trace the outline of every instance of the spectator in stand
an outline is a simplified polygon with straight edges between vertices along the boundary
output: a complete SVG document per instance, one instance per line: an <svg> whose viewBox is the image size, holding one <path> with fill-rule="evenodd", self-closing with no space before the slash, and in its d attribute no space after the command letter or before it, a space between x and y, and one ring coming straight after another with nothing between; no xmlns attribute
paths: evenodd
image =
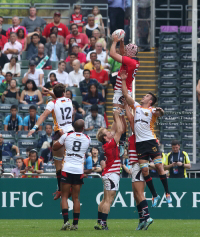
<svg viewBox="0 0 200 237"><path fill-rule="evenodd" d="M101 165L100 164L99 153L99 149L97 147L93 147L91 150L92 158L92 162L93 166L92 167L92 172L99 173L103 172L102 171Z"/></svg>
<svg viewBox="0 0 200 237"><path fill-rule="evenodd" d="M50 77L49 77L51 73L55 73L56 75L57 80L58 82L64 84L67 88L69 84L68 72L67 74L65 71L64 71L66 67L66 62L64 61L60 61L58 65L58 69L57 70L53 70L49 73L48 77L48 81L50 81Z"/></svg>
<svg viewBox="0 0 200 237"><path fill-rule="evenodd" d="M5 78L2 74L2 70L0 66L0 85L3 81L4 79L5 81Z"/></svg>
<svg viewBox="0 0 200 237"><path fill-rule="evenodd" d="M4 19L1 15L0 17L0 26L4 25L3 24ZM3 29L2 28L1 34L5 36L6 36L6 31Z"/></svg>
<svg viewBox="0 0 200 237"><path fill-rule="evenodd" d="M50 147L45 148L42 152L40 158L41 159L42 159L45 164L46 162L46 164L50 162L53 162L53 158L52 149L53 142L51 142L50 145Z"/></svg>
<svg viewBox="0 0 200 237"><path fill-rule="evenodd" d="M39 105L43 104L43 100L41 92L39 91L36 85L34 80L29 80L31 79L27 80L26 85L25 83L25 87L21 94L20 99L20 103L25 104L34 104Z"/></svg>
<svg viewBox="0 0 200 237"><path fill-rule="evenodd" d="M74 126L74 124L77 120L82 119L83 119L83 118L82 114L78 113L76 109L76 107L77 106L73 105L72 121L72 126Z"/></svg>
<svg viewBox="0 0 200 237"><path fill-rule="evenodd" d="M102 127L106 128L106 124L103 116L99 114L98 113L98 105L92 105L91 108L91 114L89 114L89 115L85 117L85 129L83 130L88 131L95 129L98 129Z"/></svg>
<svg viewBox="0 0 200 237"><path fill-rule="evenodd" d="M86 62L86 55L84 53L80 52L79 47L77 43L74 43L72 46L72 52L76 54L77 55L77 59L79 60L83 67L84 67L84 66ZM66 62L69 62L70 60L70 56L68 56L66 60Z"/></svg>
<svg viewBox="0 0 200 237"><path fill-rule="evenodd" d="M71 32L73 32L67 36L66 39L66 48L68 51L69 47L69 42L70 38L75 38L76 40L76 42L81 49L84 50L84 49L89 43L87 35L83 33L79 33L77 24L75 24L73 23L70 28L71 28Z"/></svg>
<svg viewBox="0 0 200 237"><path fill-rule="evenodd" d="M38 45L39 47L40 38L38 34L39 33L34 33L31 37L31 43L28 45L27 50L27 54L26 59L29 60L33 57L31 56L38 54Z"/></svg>
<svg viewBox="0 0 200 237"><path fill-rule="evenodd" d="M58 29L58 35L62 36L65 39L70 33L68 29L65 24L64 24L60 22L61 18L61 13L59 12L55 12L54 15L54 22L53 22L49 24L45 27L43 32L42 35L46 38L50 37L50 31L53 26L56 26Z"/></svg>
<svg viewBox="0 0 200 237"><path fill-rule="evenodd" d="M18 131L22 131L23 121L21 117L17 114L18 110L18 109L17 105L12 105L10 111L10 115L7 115L4 120L4 131L15 131L17 133Z"/></svg>
<svg viewBox="0 0 200 237"><path fill-rule="evenodd" d="M22 50L22 46L21 43L17 42L17 37L16 33L12 32L11 34L10 32L10 42L8 42L5 44L2 52L7 55L8 59L10 60L13 54L16 55L18 55L18 60L20 60L20 54Z"/></svg>
<svg viewBox="0 0 200 237"><path fill-rule="evenodd" d="M30 44L31 42L31 36L34 34L38 34L40 39L40 44L41 42L44 46L45 45L47 41L46 38L43 37L42 34L40 27L36 27L34 30L34 32L28 34L26 40L27 38L27 44Z"/></svg>
<svg viewBox="0 0 200 237"><path fill-rule="evenodd" d="M83 75L85 79L82 81L81 81L79 85L81 93L83 97L88 93L88 89L91 84L96 84L97 86L97 88L102 88L101 86L96 79L91 79L90 76L90 70L86 69L84 69L83 74Z"/></svg>
<svg viewBox="0 0 200 237"><path fill-rule="evenodd" d="M86 174L86 175L91 173L92 171L92 167L93 165L92 160L92 156L90 152L88 152L85 154L84 163L84 174ZM90 177L92 176L85 176L89 178Z"/></svg>
<svg viewBox="0 0 200 237"><path fill-rule="evenodd" d="M91 70L90 71L95 69L94 63L96 59L97 61L97 53L92 51L90 54L90 61L84 66L84 70L85 69ZM104 69L101 64L101 70Z"/></svg>
<svg viewBox="0 0 200 237"><path fill-rule="evenodd" d="M64 48L62 44L58 42L57 41L57 35L55 33L51 33L50 38L50 42L45 44L45 55L48 55L50 59L50 61L59 61L64 60Z"/></svg>
<svg viewBox="0 0 200 237"><path fill-rule="evenodd" d="M6 33L6 37L9 38L10 38L10 36L12 32L17 33L18 29L22 28L22 30L23 28L26 36L28 33L25 27L24 26L20 26L20 21L18 17L16 16L15 15L12 19L12 24L13 26L8 29Z"/></svg>
<svg viewBox="0 0 200 237"><path fill-rule="evenodd" d="M29 64L29 68L27 73L24 74L24 78L22 79L22 83L25 84L28 79L34 80L36 85L37 86L42 87L43 84L44 86L44 79L43 81L44 75L44 73L42 69L36 69L35 61L31 60L30 60Z"/></svg>
<svg viewBox="0 0 200 237"><path fill-rule="evenodd" d="M2 95L2 103L9 104L18 105L19 101L19 89L17 88L17 84L15 79L13 79L10 81L10 85L9 89L5 90Z"/></svg>
<svg viewBox="0 0 200 237"><path fill-rule="evenodd" d="M173 140L171 144L172 146L172 151L166 155L164 166L165 171L166 170L169 170L169 177L172 178L187 178L187 174L186 169L190 169L191 167L190 160L188 155L187 152L180 150L180 142L177 140Z"/></svg>
<svg viewBox="0 0 200 237"><path fill-rule="evenodd" d="M81 10L81 6L79 5L75 5L74 8L74 14L71 15L70 25L71 24L77 24L78 28L78 32L82 33L83 24L85 23L83 20L83 16L84 15L80 14Z"/></svg>
<svg viewBox="0 0 200 237"><path fill-rule="evenodd" d="M88 61L90 61L90 54L94 52L98 53L97 54L97 59L101 61L101 65L105 68L107 67L106 63L108 62L107 57L107 53L104 51L103 50L102 44L98 42L95 44L95 50L88 53L86 59Z"/></svg>
<svg viewBox="0 0 200 237"><path fill-rule="evenodd" d="M46 97L47 95L47 99L46 104L54 99L53 98L49 93L50 92L46 91L46 87L45 86L42 90L42 92ZM50 88L47 89L52 92L55 85L59 84L59 81L58 83L57 78L55 82L55 80L51 82L48 82L45 84L50 83ZM51 77L54 77L51 75L50 78L51 81ZM56 75L54 73L50 73L52 74ZM55 77L56 79L56 76Z"/></svg>
<svg viewBox="0 0 200 237"><path fill-rule="evenodd" d="M104 23L102 17L101 13L100 15L100 11L98 7L99 6L94 6L92 12L93 16L94 14L95 19L94 23L101 27L103 31L105 31L104 28Z"/></svg>
<svg viewBox="0 0 200 237"><path fill-rule="evenodd" d="M36 108L34 105L31 105L29 108L29 115L25 117L23 122L24 126L24 131L28 131L31 130L39 118L40 116L36 114L37 109ZM44 124L41 124L38 129L40 131L42 131L42 125Z"/></svg>
<svg viewBox="0 0 200 237"><path fill-rule="evenodd" d="M97 42L101 43L104 50L106 50L106 44L107 46L105 39L101 37L101 34L99 30L97 29L93 30L93 31L92 35L96 38L96 42Z"/></svg>
<svg viewBox="0 0 200 237"><path fill-rule="evenodd" d="M26 28L28 32L29 33L30 33L34 32L36 27L43 27L46 23L46 22L43 18L36 16L37 12L36 14L36 8L33 6L31 6L29 10L29 16L24 18L21 23L21 26L27 27Z"/></svg>
<svg viewBox="0 0 200 237"><path fill-rule="evenodd" d="M45 83L44 87L50 90L52 90L53 86L52 83L58 80L57 79L55 72L54 74L54 72L50 72L49 76L49 80L51 81Z"/></svg>
<svg viewBox="0 0 200 237"><path fill-rule="evenodd" d="M20 64L16 62L18 61L17 55L16 57L15 55L11 57L10 62L5 64L3 70L2 69L2 74L5 76L7 72L11 72L14 77L18 77L21 75L21 71Z"/></svg>
<svg viewBox="0 0 200 237"><path fill-rule="evenodd" d="M41 61L42 60L47 56L44 54L44 45L41 43L39 43L38 48L38 54L33 55L31 59L32 60L34 60L36 65L38 65ZM46 64L41 68L43 68L47 67L51 65L49 58L46 62Z"/></svg>
<svg viewBox="0 0 200 237"><path fill-rule="evenodd" d="M80 61L77 59L73 61L72 65L74 70L69 73L69 84L70 86L79 87L79 83L83 80L84 80L83 74L83 70L81 69L80 68Z"/></svg>
<svg viewBox="0 0 200 237"><path fill-rule="evenodd" d="M91 71L91 78L95 78L103 87L107 87L108 83L108 75L107 71L101 69L101 61L99 60L95 60L94 63L95 69Z"/></svg>
<svg viewBox="0 0 200 237"><path fill-rule="evenodd" d="M23 165L21 171L19 172L23 174L26 173L36 173L40 174L44 172L43 169L43 160L38 158L38 155L37 150L33 149L29 151L29 157L23 160ZM21 176L24 178L33 178L31 177L35 178L38 178L38 176Z"/></svg>
<svg viewBox="0 0 200 237"><path fill-rule="evenodd" d="M14 175L14 178L19 178L21 176L20 173L21 170L23 165L23 158L19 157L16 159L16 168L12 169L11 173Z"/></svg>
<svg viewBox="0 0 200 237"><path fill-rule="evenodd" d="M4 46L8 41L7 37L2 34L2 25L0 25L0 50L4 48ZM0 19L1 19L1 18L0 17Z"/></svg>
<svg viewBox="0 0 200 237"><path fill-rule="evenodd" d="M67 73L71 73L69 72L73 71L73 67L72 64L75 59L77 59L77 55L75 53L71 53L69 56L70 60L69 62L66 62L66 66L65 70ZM82 64L81 67L82 69Z"/></svg>
<svg viewBox="0 0 200 237"><path fill-rule="evenodd" d="M13 145L9 142L4 142L4 139L1 133L0 135L0 150L2 150L2 155L4 156L8 156L13 157L12 150L15 150L17 156L21 155L20 154L19 148L15 145Z"/></svg>
<svg viewBox="0 0 200 237"><path fill-rule="evenodd" d="M70 98L72 101L73 106L75 106L76 110L77 111L83 115L81 116L85 116L85 112L78 103L79 102L72 100L73 98L72 90L71 92L68 88L66 91L66 98Z"/></svg>
<svg viewBox="0 0 200 237"><path fill-rule="evenodd" d="M2 53L1 49L0 51L0 68L3 69L4 65L9 62L8 58L7 58L6 54Z"/></svg>
<svg viewBox="0 0 200 237"><path fill-rule="evenodd" d="M88 53L95 50L96 38L97 37L92 36L90 39L90 44L86 46L83 52L87 55Z"/></svg>
<svg viewBox="0 0 200 237"><path fill-rule="evenodd" d="M20 44L21 42L22 47L22 51L26 51L27 47L27 43L26 36L24 32L24 29L20 28L19 28L17 32L17 40Z"/></svg>
<svg viewBox="0 0 200 237"><path fill-rule="evenodd" d="M12 79L12 73L11 72L7 72L5 76L5 81L4 79L0 85L0 96L1 96L3 92L9 89L10 89L10 83Z"/></svg>
<svg viewBox="0 0 200 237"><path fill-rule="evenodd" d="M125 11L125 0L115 0L117 1L108 0L108 4L109 8L108 9L108 13L110 21L110 34L112 34L115 30L120 29L124 29L124 25Z"/></svg>
<svg viewBox="0 0 200 237"><path fill-rule="evenodd" d="M68 51L68 55L71 55L72 51L72 46L75 42L76 44L76 39L72 37L72 38L69 39L69 44Z"/></svg>
<svg viewBox="0 0 200 237"><path fill-rule="evenodd" d="M57 42L62 43L60 44L64 45L65 41L64 37L60 35L58 35L58 27L54 26L55 27L52 27L50 31L50 36L52 32L53 33L57 35ZM47 41L49 42L49 37Z"/></svg>
<svg viewBox="0 0 200 237"><path fill-rule="evenodd" d="M101 105L105 104L105 100L102 95L102 93L98 92L97 87L97 85L95 84L90 84L89 86L88 93L85 95L83 99L82 104L89 105L97 104Z"/></svg>
<svg viewBox="0 0 200 237"><path fill-rule="evenodd" d="M88 18L88 23L87 25L83 27L83 33L84 33L89 37L87 38L91 38L92 36L92 34L93 30L98 29L100 30L101 27L94 23L95 19L94 15L93 14L89 14L87 20Z"/></svg>
<svg viewBox="0 0 200 237"><path fill-rule="evenodd" d="M53 129L51 124L46 124L45 129L46 134L41 136L38 141L38 142L37 148L41 149L39 148L45 149L50 147L52 145L50 145L52 141L52 137Z"/></svg>

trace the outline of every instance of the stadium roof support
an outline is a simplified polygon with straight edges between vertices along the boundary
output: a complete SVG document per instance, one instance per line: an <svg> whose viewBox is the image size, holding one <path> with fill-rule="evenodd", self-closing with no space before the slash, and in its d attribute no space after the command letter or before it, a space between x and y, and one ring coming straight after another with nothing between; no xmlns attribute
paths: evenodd
<svg viewBox="0 0 200 237"><path fill-rule="evenodd" d="M198 18L197 13L198 15L197 6L197 0L193 0L192 3L192 52L193 70L193 163L196 163L196 99L196 74L197 54L197 20Z"/></svg>

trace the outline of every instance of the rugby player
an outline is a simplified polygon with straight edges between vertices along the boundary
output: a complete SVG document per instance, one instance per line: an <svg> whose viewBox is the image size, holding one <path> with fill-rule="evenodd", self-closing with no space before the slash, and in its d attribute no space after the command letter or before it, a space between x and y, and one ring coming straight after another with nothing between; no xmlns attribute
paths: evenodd
<svg viewBox="0 0 200 237"><path fill-rule="evenodd" d="M154 132L154 124L157 118L163 116L164 112L162 108L153 108L152 106L156 103L157 99L154 94L150 92L144 96L141 101L141 105L133 100L129 94L126 85L126 78L129 76L125 70L120 72L122 80L122 91L125 98L130 107L131 107L135 110L134 123L134 129L136 137L136 149L141 170L147 185L151 192L153 197L152 200L152 207L156 207L160 198L160 197L156 192L153 184L152 179L149 174L149 157L154 161L155 166L165 190L167 203L171 203L171 199L168 187L167 177L162 164L162 159L160 150Z"/></svg>
<svg viewBox="0 0 200 237"><path fill-rule="evenodd" d="M149 226L153 223L153 219L150 216L148 208L148 204L144 195L145 183L145 181L140 169L140 164L139 166L136 150L135 134L131 135L128 140L129 142L129 146L128 150L129 158L129 165L133 167L129 170L124 164L123 167L126 172L131 174L132 180L132 188L134 196L135 201L136 201L138 213L139 215L139 222L138 226L135 230L143 230L141 229L147 230ZM124 107L126 111L126 115L133 133L134 133L134 116L131 114L130 109L125 99L121 100L123 101Z"/></svg>
<svg viewBox="0 0 200 237"><path fill-rule="evenodd" d="M36 123L33 128L29 131L28 136L29 136L35 132L40 125L47 118L50 113L52 113L54 124L54 131L53 142L57 141L63 134L74 130L72 126L72 114L73 110L72 101L68 98L65 97L66 86L60 83L54 87L53 91L54 95L57 99L49 102L48 103L45 110ZM54 161L56 168L56 173L58 185L58 189L54 194L54 200L56 200L61 197L60 185L61 173L62 165L62 161L64 154L64 146L57 150L58 151L53 150L53 155Z"/></svg>
<svg viewBox="0 0 200 237"><path fill-rule="evenodd" d="M123 134L120 140L120 155L121 157L124 153L124 145L126 138L126 121L124 117L125 113L124 107L122 102L121 101L121 97L123 96L122 91L122 80L120 76L120 71L125 69L128 74L127 81L126 79L126 84L128 91L128 92L131 97L132 89L132 81L134 80L135 76L140 64L139 60L136 56L138 52L138 48L137 45L131 43L125 46L125 51L124 48L124 43L122 38L121 42L117 35L113 35L113 42L110 51L110 56L116 61L120 63L122 63L122 65L119 72L117 77L116 82L114 89L113 104L113 110L114 110L118 107L122 108L123 109L121 114L123 123L124 123L124 129ZM122 56L116 52L116 46L118 41L120 41L120 53L125 56Z"/></svg>
<svg viewBox="0 0 200 237"><path fill-rule="evenodd" d="M108 230L107 223L107 218L110 211L110 207L113 201L117 191L119 190L120 171L121 161L119 155L119 150L117 145L123 132L123 123L120 117L121 110L117 108L114 112L114 122L111 129L111 132L104 128L100 128L97 133L97 139L103 143L104 156L107 161L101 161L101 165L103 170L102 175L102 179L104 186L104 196L101 202L98 207L98 217L97 224L93 227L97 230Z"/></svg>
<svg viewBox="0 0 200 237"><path fill-rule="evenodd" d="M64 164L62 170L61 183L62 212L64 223L61 230L68 230L66 229L74 230L78 230L78 223L80 212L80 205L79 196L81 187L83 183L84 171L84 160L85 154L89 147L91 140L87 135L83 134L84 126L84 120L80 119L75 122L74 126L75 132L67 133L61 136L59 140L53 145L53 149L56 151L62 148L64 144L66 150L66 154L64 160ZM70 225L68 215L68 197L72 194L73 205L74 203L73 209L74 213L73 214L74 220L73 218L73 223L70 228Z"/></svg>

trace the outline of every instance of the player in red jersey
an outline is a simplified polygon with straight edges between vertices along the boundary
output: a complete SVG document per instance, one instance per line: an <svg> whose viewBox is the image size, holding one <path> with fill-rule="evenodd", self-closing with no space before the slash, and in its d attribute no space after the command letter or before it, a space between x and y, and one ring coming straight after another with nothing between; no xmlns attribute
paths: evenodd
<svg viewBox="0 0 200 237"><path fill-rule="evenodd" d="M101 161L101 165L103 170L102 175L102 179L104 186L104 197L98 207L98 219L97 223L94 228L97 230L108 230L107 224L107 220L108 214L110 210L110 207L119 188L120 173L121 161L119 155L119 151L117 145L123 132L123 124L119 115L122 110L118 109L114 111L114 121L110 132L104 128L99 129L97 136L98 140L103 143L104 156L107 161Z"/></svg>
<svg viewBox="0 0 200 237"><path fill-rule="evenodd" d="M113 104L113 110L115 110L117 106L123 109L121 115L126 129L126 122L124 117L125 113L124 107L122 102L121 99L123 97L122 90L122 80L120 76L120 72L125 69L128 74L128 76L126 80L126 84L128 91L128 92L131 97L132 91L132 83L135 78L136 73L140 65L139 60L136 56L138 52L138 48L137 45L131 43L125 46L125 51L124 48L124 43L123 39L120 40L117 35L113 35L113 42L110 51L110 56L116 61L120 63L122 63L122 65L118 74L116 82L114 89ZM126 139L126 131L127 130L125 130L120 140L120 155L121 157L124 153L124 146L123 146ZM116 46L119 41L120 41L120 48L121 55L116 52Z"/></svg>

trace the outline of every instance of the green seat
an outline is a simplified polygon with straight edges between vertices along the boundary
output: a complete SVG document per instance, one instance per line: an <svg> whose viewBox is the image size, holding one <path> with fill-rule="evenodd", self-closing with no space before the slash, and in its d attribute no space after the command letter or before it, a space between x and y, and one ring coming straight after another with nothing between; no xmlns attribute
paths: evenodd
<svg viewBox="0 0 200 237"><path fill-rule="evenodd" d="M22 79L24 76L24 74L28 72L28 68L24 69L25 68L21 69L21 73Z"/></svg>
<svg viewBox="0 0 200 237"><path fill-rule="evenodd" d="M0 113L10 113L10 109L12 105L13 104L0 104Z"/></svg>
<svg viewBox="0 0 200 237"><path fill-rule="evenodd" d="M48 74L53 70L43 70L44 74L44 77L48 77Z"/></svg>
<svg viewBox="0 0 200 237"><path fill-rule="evenodd" d="M72 99L75 101L77 101L81 106L82 102L82 96L77 96Z"/></svg>
<svg viewBox="0 0 200 237"><path fill-rule="evenodd" d="M21 56L21 60L26 60L27 52L25 51L23 51Z"/></svg>
<svg viewBox="0 0 200 237"><path fill-rule="evenodd" d="M15 79L18 85L18 86L22 86L22 80L23 76L19 76L21 77L16 77L12 78Z"/></svg>
<svg viewBox="0 0 200 237"><path fill-rule="evenodd" d="M47 100L47 96L43 96L43 102L44 100L43 104L46 104Z"/></svg>
<svg viewBox="0 0 200 237"><path fill-rule="evenodd" d="M73 97L80 96L81 96L81 93L79 88L75 87L68 87L69 90L72 91Z"/></svg>
<svg viewBox="0 0 200 237"><path fill-rule="evenodd" d="M29 67L29 60L23 60L19 61L19 63L21 67L21 69L28 69Z"/></svg>
<svg viewBox="0 0 200 237"><path fill-rule="evenodd" d="M51 67L52 65L52 70L54 70L58 69L58 61L50 61Z"/></svg>

